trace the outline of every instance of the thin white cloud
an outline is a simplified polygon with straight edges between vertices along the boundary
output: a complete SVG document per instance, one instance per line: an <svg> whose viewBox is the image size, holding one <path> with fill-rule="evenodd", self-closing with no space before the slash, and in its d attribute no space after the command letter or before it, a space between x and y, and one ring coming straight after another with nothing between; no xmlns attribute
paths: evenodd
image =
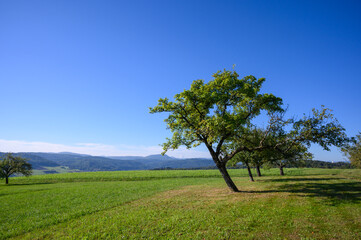
<svg viewBox="0 0 361 240"><path fill-rule="evenodd" d="M159 146L146 146L124 145L125 144L117 145L110 145L95 143L78 143L74 145L68 145L51 143L43 142L34 142L14 140L6 140L0 139L0 152L69 152L99 156L146 156L154 154L159 154L162 152L162 148ZM200 157L205 158L210 158L209 153L195 149L188 150L182 146L180 149L172 151L167 152L167 155L174 157L181 158L196 158Z"/></svg>

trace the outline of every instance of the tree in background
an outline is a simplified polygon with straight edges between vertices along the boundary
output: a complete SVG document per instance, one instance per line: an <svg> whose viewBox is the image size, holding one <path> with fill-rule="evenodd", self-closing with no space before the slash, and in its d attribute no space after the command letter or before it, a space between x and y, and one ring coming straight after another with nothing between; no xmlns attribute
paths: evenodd
<svg viewBox="0 0 361 240"><path fill-rule="evenodd" d="M16 173L19 173L24 175L25 176L30 176L32 173L32 168L31 164L26 161L26 159L18 156L14 156L13 154L9 153L8 152L5 156L1 157L0 162L0 178L5 178L5 183L8 184L8 178L12 175Z"/></svg>
<svg viewBox="0 0 361 240"><path fill-rule="evenodd" d="M256 150L248 153L238 153L238 156L231 161L233 165L239 162L245 163L248 171L252 182L254 178L251 176L250 165L255 166L258 170L260 176L260 166L265 163L269 163L277 165L280 169L280 174L284 175L283 168L290 164L294 166L301 165L304 160L312 159L312 154L308 152L308 148L313 144L319 144L325 150L329 150L329 147L333 145L338 147L342 147L349 142L344 129L334 117L331 113L331 110L323 107L322 105L321 110L312 109L312 115L303 117L302 119L296 120L294 118L286 119L284 117L285 112L279 113L273 113L269 114L269 121L266 129L260 129L250 125L247 130L247 134L242 134L243 137L234 142L234 148L238 146L243 146L245 151L252 149Z"/></svg>
<svg viewBox="0 0 361 240"><path fill-rule="evenodd" d="M246 146L237 146L233 143L239 141L249 131L248 128L252 120L264 110L270 113L278 112L282 112L282 99L270 94L263 94L259 93L265 78L258 79L253 76L249 76L239 79L239 75L234 71L230 71L224 70L223 72L219 71L213 75L213 80L206 83L202 80L196 80L191 84L191 88L175 95L175 101L170 101L166 98L159 99L158 105L150 109L150 113L169 112L169 116L165 120L167 126L174 135L163 144L163 155L169 150L178 149L182 144L188 148L195 147L203 143L207 148L212 158L223 177L228 187L233 191L238 192L238 189L227 172L226 165L237 153L244 151L251 152L263 147L257 146L250 148Z"/></svg>
<svg viewBox="0 0 361 240"><path fill-rule="evenodd" d="M308 152L308 148L302 144L296 144L298 145L293 145L291 148L285 147L287 149L275 149L270 153L270 157L269 161L277 166L280 170L280 175L283 176L284 174L284 167L288 166L289 165L297 166L299 167L304 165L304 160L312 160L312 154Z"/></svg>
<svg viewBox="0 0 361 240"><path fill-rule="evenodd" d="M228 162L227 166L235 166L236 164L241 162L247 169L250 179L250 181L254 182L253 176L251 170L251 166L256 167L258 176L261 176L260 168L265 162L269 161L269 157L266 149L273 148L271 145L267 143L269 136L264 130L252 126L248 126L247 131L242 133L243 137L239 137L238 141L233 142L233 148L236 148L238 146L243 146L247 149L238 153ZM256 148L257 150L250 151L245 150L254 149ZM256 147L262 146L259 148Z"/></svg>
<svg viewBox="0 0 361 240"><path fill-rule="evenodd" d="M270 130L271 134L267 141L270 142L271 146L276 146L272 149L268 149L271 160L274 163L280 168L280 174L284 176L283 168L288 164L297 164L302 163L302 160L312 159L312 154L308 153L308 148L313 144L319 144L324 150L329 151L330 146L344 147L350 140L346 135L345 130L333 115L329 109L322 106L320 110L314 109L312 111L312 115L304 117L298 120L291 118L284 121L284 112L280 115L273 115L271 118Z"/></svg>
<svg viewBox="0 0 361 240"><path fill-rule="evenodd" d="M359 168L361 168L361 131L356 137L349 145L342 148L342 150L348 158L352 166Z"/></svg>
<svg viewBox="0 0 361 240"><path fill-rule="evenodd" d="M256 153L254 152L243 151L238 153L227 163L227 166L234 166L238 163L240 162L244 165L246 166L251 183L252 182L254 182L253 173L252 175L251 168L251 164L253 161L254 157Z"/></svg>
<svg viewBox="0 0 361 240"><path fill-rule="evenodd" d="M261 171L261 166L263 166L268 161L267 157L262 154L261 156L257 156L257 153L259 152L255 152L256 156L253 159L253 163L252 165L256 168L257 176L260 177L262 176Z"/></svg>

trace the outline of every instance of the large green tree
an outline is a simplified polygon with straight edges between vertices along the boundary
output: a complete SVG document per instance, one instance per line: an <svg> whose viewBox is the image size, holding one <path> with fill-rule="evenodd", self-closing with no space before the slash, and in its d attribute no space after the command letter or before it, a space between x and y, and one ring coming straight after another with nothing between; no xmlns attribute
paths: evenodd
<svg viewBox="0 0 361 240"><path fill-rule="evenodd" d="M30 176L32 173L32 168L31 164L26 161L26 159L19 156L15 156L11 153L8 153L0 158L0 178L5 178L5 183L8 184L9 182L9 177L14 174L19 173L25 176Z"/></svg>
<svg viewBox="0 0 361 240"><path fill-rule="evenodd" d="M242 151L253 151L262 148L262 146L254 146L250 148L246 146L238 146L233 143L244 137L244 134L247 134L251 121L264 110L270 113L278 112L282 112L282 99L266 93L259 93L265 78L258 79L253 76L247 76L242 78L234 71L230 71L224 70L223 72L219 71L213 75L213 79L206 83L204 80L195 80L191 85L190 89L175 95L174 101L164 98L159 99L158 105L150 109L151 113L167 112L169 115L165 120L167 126L173 133L172 137L167 139L163 145L164 153L170 150L176 149L183 145L188 148L195 147L203 143L207 148L212 158L223 177L228 187L237 193L238 189L227 172L226 165L236 154Z"/></svg>

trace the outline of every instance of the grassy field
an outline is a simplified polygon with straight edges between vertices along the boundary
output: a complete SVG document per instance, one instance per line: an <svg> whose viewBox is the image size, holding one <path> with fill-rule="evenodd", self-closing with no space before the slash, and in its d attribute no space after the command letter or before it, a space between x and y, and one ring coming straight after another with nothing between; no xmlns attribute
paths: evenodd
<svg viewBox="0 0 361 240"><path fill-rule="evenodd" d="M33 171L33 175L39 175L53 173L67 173L80 172L79 170L69 169L68 167L62 166L58 166L56 167L43 167L43 169L42 170L34 169Z"/></svg>
<svg viewBox="0 0 361 240"><path fill-rule="evenodd" d="M86 173L69 173L11 178L8 186L0 183L0 239L178 239L361 239L361 170L321 169L286 169L286 177L278 176L277 168L265 171L263 176L250 183L245 170L236 169L229 172L242 192L234 193L229 191L217 170L191 170L102 172Z"/></svg>

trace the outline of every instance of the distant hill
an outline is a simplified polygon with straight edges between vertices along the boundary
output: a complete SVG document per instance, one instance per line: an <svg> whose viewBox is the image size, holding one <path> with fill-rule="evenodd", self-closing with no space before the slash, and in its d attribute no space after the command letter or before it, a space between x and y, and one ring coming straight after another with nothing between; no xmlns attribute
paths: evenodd
<svg viewBox="0 0 361 240"><path fill-rule="evenodd" d="M156 155L151 155L144 157L144 159L151 160L177 160L177 158L169 157L171 156L158 154Z"/></svg>
<svg viewBox="0 0 361 240"><path fill-rule="evenodd" d="M215 166L214 162L210 159L197 158L189 159L183 159L175 158L165 155L152 155L144 157L140 156L113 156L109 157L103 156L94 156L67 152L57 153L33 152L21 152L14 154L27 158L32 165L34 170L41 170L42 173L48 173L80 171L108 171L131 170L145 170L171 168L202 168Z"/></svg>
<svg viewBox="0 0 361 240"><path fill-rule="evenodd" d="M14 153L15 156L19 156L27 159L30 164L32 165L33 169L42 169L45 167L56 167L60 166L59 164L54 161L36 155L32 153L22 152L24 153ZM0 153L0 156L2 156L6 153Z"/></svg>
<svg viewBox="0 0 361 240"><path fill-rule="evenodd" d="M180 159L174 158L167 155L155 154L157 155L151 155L143 157L141 156L104 156L111 159L124 160L134 160L147 161L158 160L156 161L163 160L182 160Z"/></svg>
<svg viewBox="0 0 361 240"><path fill-rule="evenodd" d="M77 171L108 171L131 170L173 169L181 169L214 168L215 165L212 159L202 158L191 158L185 159L175 158L165 155L152 155L144 157L140 156L94 156L82 154L78 154L69 152L56 153L34 152L20 152L14 154L16 155L24 157L32 164L33 168L37 174L44 173L74 172ZM334 163L315 160L307 160L303 167L316 168L351 168L350 164L346 162L338 162ZM242 164L236 167L243 168ZM0 152L0 156L4 154ZM291 167L298 167L296 166L288 166Z"/></svg>

